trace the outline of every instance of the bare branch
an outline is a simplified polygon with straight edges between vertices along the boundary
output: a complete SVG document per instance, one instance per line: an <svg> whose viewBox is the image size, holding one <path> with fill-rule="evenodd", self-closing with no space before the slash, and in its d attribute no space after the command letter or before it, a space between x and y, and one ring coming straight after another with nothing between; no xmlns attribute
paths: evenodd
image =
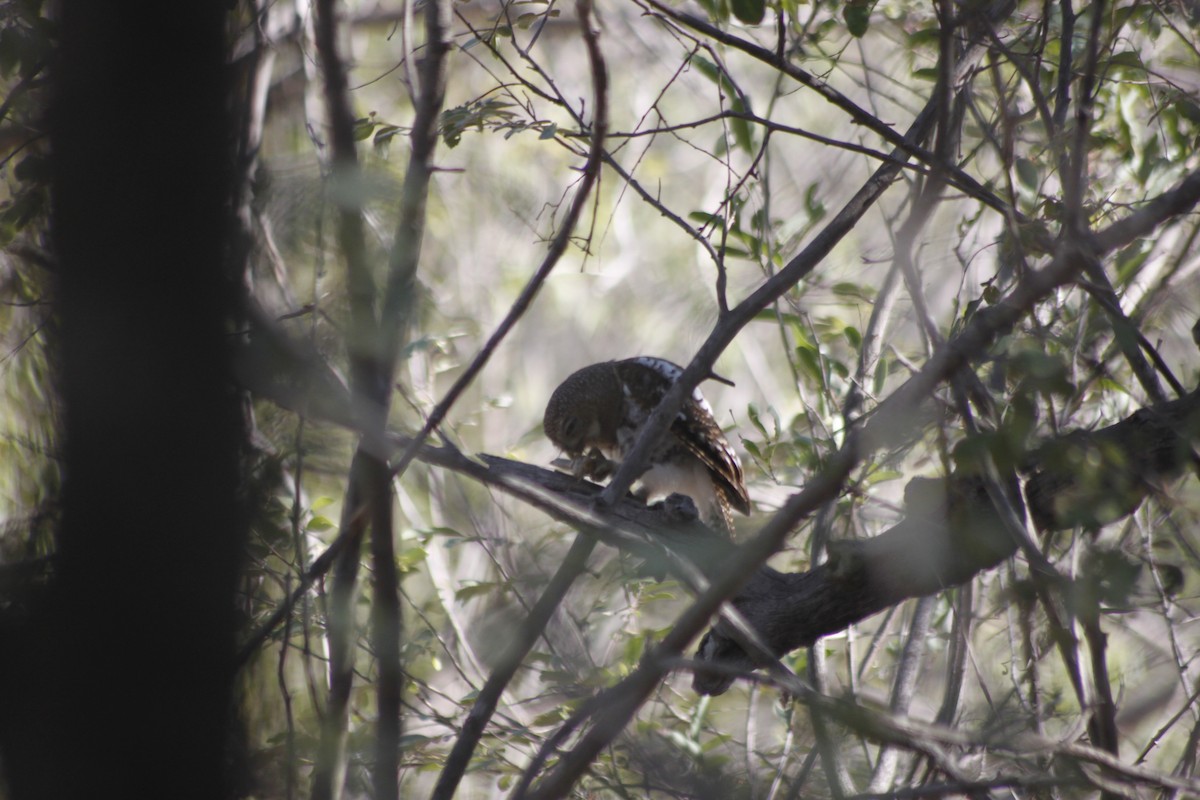
<svg viewBox="0 0 1200 800"><path fill-rule="evenodd" d="M552 615L561 603L570 588L587 567L588 560L598 540L585 533L579 533L537 603L525 618L478 695L462 726L431 796L432 800L451 800L469 764L476 747L494 713L503 692L544 630Z"/></svg>
<svg viewBox="0 0 1200 800"><path fill-rule="evenodd" d="M748 297L722 317L691 362L642 427L636 444L627 455L604 497L606 503L626 492L643 469L649 454L665 434L667 427L688 394L711 372L717 358L741 329L772 303L809 274L857 223L888 187L908 154L929 135L941 98L935 95L914 119L892 159L878 167L871 177L806 247ZM962 57L959 64L961 70L974 63L983 51L977 47ZM680 14L651 0L651 5L668 16ZM998 15L1008 8L1006 0L1002 0L991 10ZM774 60L774 54L764 50L760 57ZM714 29L710 34L717 37L727 35ZM694 20L697 24L712 27L701 20Z"/></svg>
<svg viewBox="0 0 1200 800"><path fill-rule="evenodd" d="M627 723L667 669L665 665L696 634L725 598L734 596L783 543L799 521L836 496L852 468L871 451L903 439L915 424L917 408L934 388L980 352L1001 332L1007 330L1054 289L1072 280L1083 270L1085 260L1096 255L1066 248L1048 267L1027 275L1004 300L976 314L964 330L936 352L922 369L886 399L860 429L848 431L844 446L826 461L826 468L799 492L791 497L758 534L735 552L712 582L711 587L682 614L669 634L644 658L640 667L621 683L619 698L599 712L593 725L573 750L563 756L557 768L531 793L531 797L557 797L567 792L597 754ZM638 443L604 494L608 500L623 477L631 482L629 466L649 451L645 446L656 423L665 431L664 419L655 419L673 401L681 403L680 389L700 381L697 366L713 362L704 360L729 317L725 319L645 424ZM1013 546L1007 527L1002 525L1005 547ZM993 564L1007 556L1007 549Z"/></svg>
<svg viewBox="0 0 1200 800"><path fill-rule="evenodd" d="M1129 216L1110 225L1103 230L1092 234L1093 246L1097 252L1106 253L1133 242L1137 238L1149 235L1169 220L1191 211L1200 199L1200 170L1190 174L1173 189L1148 201L1143 207Z"/></svg>
<svg viewBox="0 0 1200 800"><path fill-rule="evenodd" d="M501 342L529 308L541 287L566 250L599 175L604 153L604 143L608 122L607 73L595 34L589 29L585 36L592 73L594 96L594 112L591 147L571 205L541 264L528 281L504 318L475 357L435 407L412 442L392 465L392 476L401 476L414 457L417 450L444 419L450 409L483 368ZM592 16L581 9L580 17L587 25ZM584 8L590 9L590 3L585 3Z"/></svg>
<svg viewBox="0 0 1200 800"><path fill-rule="evenodd" d="M348 538L346 547L340 552L330 591L328 634L330 654L328 708L322 724L321 739L312 779L312 794L315 800L338 800L344 780L345 752L355 649L354 610L359 568L359 546L367 526L367 515L360 513L360 505L367 501L384 502L366 481L368 454L360 448L352 461L344 500L341 530ZM378 330L375 310L376 288L366 257L364 224L360 207L347 204L340 207L337 216L337 241L346 265L349 286L351 385L353 396L362 402L364 428L371 430L381 427L386 415L387 394L381 396L372 379L375 361L372 355ZM317 0L315 4L314 34L322 70L326 111L329 118L332 180L348 186L351 197L361 177L353 132L354 118L350 106L346 69L337 51L334 0Z"/></svg>

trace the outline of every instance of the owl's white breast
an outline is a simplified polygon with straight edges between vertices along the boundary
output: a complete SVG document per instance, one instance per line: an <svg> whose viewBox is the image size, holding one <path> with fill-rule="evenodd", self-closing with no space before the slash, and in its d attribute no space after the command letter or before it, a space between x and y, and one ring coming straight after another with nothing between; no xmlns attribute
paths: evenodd
<svg viewBox="0 0 1200 800"><path fill-rule="evenodd" d="M702 517L706 519L718 503L712 478L704 464L692 456L683 459L664 462L654 465L638 479L645 501L650 502L664 499L672 493L679 493L691 497Z"/></svg>

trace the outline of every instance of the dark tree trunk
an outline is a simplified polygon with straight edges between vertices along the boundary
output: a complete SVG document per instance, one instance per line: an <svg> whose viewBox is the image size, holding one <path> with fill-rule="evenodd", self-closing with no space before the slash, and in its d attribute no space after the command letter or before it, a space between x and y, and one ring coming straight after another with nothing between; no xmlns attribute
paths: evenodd
<svg viewBox="0 0 1200 800"><path fill-rule="evenodd" d="M65 422L65 496L55 573L46 598L20 626L9 626L0 653L0 732L5 776L12 798L131 797L218 798L229 795L227 735L230 727L236 579L245 523L237 498L239 446L244 437L237 396L231 389L228 340L233 296L224 272L232 159L224 44L224 4L215 2L149 3L68 0L61 5L61 47L53 67L54 97L50 119L53 168L53 244L58 267L57 341Z"/></svg>

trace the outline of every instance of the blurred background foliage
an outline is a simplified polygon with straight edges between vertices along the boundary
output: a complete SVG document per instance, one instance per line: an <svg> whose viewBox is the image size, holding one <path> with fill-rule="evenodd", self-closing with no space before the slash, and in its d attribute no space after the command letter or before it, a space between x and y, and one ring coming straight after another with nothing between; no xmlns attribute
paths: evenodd
<svg viewBox="0 0 1200 800"><path fill-rule="evenodd" d="M54 25L44 14L42 1L6 3L0 13L0 71L5 88L0 112L0 162L3 166L0 209L0 243L4 247L0 286L0 327L2 342L0 382L4 400L0 421L0 512L5 534L0 540L0 551L6 560L47 555L52 549L52 530L61 478L55 453L55 431L58 425L54 374L47 355L48 334L53 322L49 310L50 265L40 247L47 223L49 179L44 126L41 117L45 102L45 71L53 49Z"/></svg>
<svg viewBox="0 0 1200 800"><path fill-rule="evenodd" d="M686 364L719 317L718 273L724 273L731 306L773 275L871 175L888 144L774 68L637 2L613 2L596 9L611 82L610 163L568 255L441 429L459 447L546 465L558 454L540 434L542 407L559 380L586 363L648 353ZM752 533L840 445L854 385L867 412L963 323L1048 255L1042 242L1062 223L1064 130L1045 126L1058 115L1064 4L1020 3L965 84L955 162L1026 218L1021 223L947 187L913 248L924 296L916 303L895 267L921 177L909 169L815 272L738 335L716 366L735 386L708 382L703 389L746 466L755 512L739 529ZM419 277L418 320L405 350L392 426L411 432L479 349L540 261L571 197L588 145L579 132L592 93L573 5L540 0L455 2L447 94ZM364 179L341 196L329 189L324 115L307 2L240 3L229 15L235 69L269 65L262 144L252 189L253 243L246 283L284 329L345 367L346 287L331 216L340 202L365 208L381 276L406 159L413 60L421 45L410 6L385 0L340 5ZM396 485L405 618L405 796L427 794L479 686L567 548L574 532L471 480L417 464ZM54 257L48 249L44 89L54 43L54 16L40 0L15 0L0 7L0 244L0 386L0 560L11 563L52 554L55 505L61 485L52 358ZM1102 599L1111 679L1120 692L1122 742L1164 772L1194 766L1200 710L1193 705L1199 505L1192 480L1158 487L1136 513L1104 527L1047 536L1043 547L1066 574L1091 580ZM1085 201L1088 222L1101 229L1196 169L1200 114L1196 5L1119 1L1075 7L1072 76L1079 73L1092 14L1103 13ZM585 796L827 797L809 713L748 682L719 698L696 697L685 674L672 676L578 789ZM532 754L587 697L627 673L688 600L680 585L636 576L628 558L600 552L505 695L459 796L506 795ZM1030 595L1025 565L1014 561L930 602L928 630L916 644L920 676L908 714L936 718L958 658L965 658L960 695L943 722L1067 733L1080 714ZM939 25L934 5L903 0L702 0L677 7L780 54L902 132L938 81ZM1007 464L1048 435L1111 424L1148 402L1117 347L1111 321L1090 293L1063 288L975 364L1003 423L985 447ZM257 510L240 605L248 633L260 627L336 533L353 436L261 401L252 407L256 452L245 483ZM318 585L244 669L241 706L250 755L246 793L259 798L305 796L325 700L324 590ZM1191 328L1200 310L1195 214L1126 246L1104 266L1130 319L1189 390L1197 375ZM973 446L943 399L919 439L862 465L824 523L823 539L869 537L898 520L905 479L943 473ZM886 706L916 613L914 600L820 642L825 690ZM348 793L368 792L374 663L364 634L352 710ZM867 786L879 751L847 731L836 746L855 785ZM805 525L772 564L799 572L814 559ZM896 784L918 785L926 774L921 758L911 755ZM170 136L170 120L146 119L146 136ZM811 650L784 659L804 675ZM364 632L371 592L360 596Z"/></svg>

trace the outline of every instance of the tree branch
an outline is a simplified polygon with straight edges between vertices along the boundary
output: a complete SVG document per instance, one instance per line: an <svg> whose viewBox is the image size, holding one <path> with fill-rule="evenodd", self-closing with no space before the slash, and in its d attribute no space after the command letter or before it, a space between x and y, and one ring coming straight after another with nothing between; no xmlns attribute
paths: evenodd
<svg viewBox="0 0 1200 800"><path fill-rule="evenodd" d="M916 478L905 488L906 516L899 524L871 539L838 543L832 547L829 562L802 574L757 573L732 601L778 654L790 652L910 597L924 596L962 583L1016 553L1018 547L980 478L955 474L947 479ZM1045 443L1029 458L1025 495L1031 517L1042 530L1059 530L1114 521L1135 511L1157 480L1177 475L1191 463L1191 443L1200 438L1200 394L1198 390L1179 400L1140 410L1118 423L1093 432L1077 431ZM739 669L753 669L756 663L723 635L717 626L700 646L699 658ZM696 689L708 693L723 693L733 681L727 673L717 678L696 674ZM1072 465L1099 458L1095 482Z"/></svg>
<svg viewBox="0 0 1200 800"><path fill-rule="evenodd" d="M889 127L887 138L898 145L890 159L879 166L868 180L837 214L800 253L738 305L722 315L714 329L679 378L641 428L638 439L612 480L601 502L608 502L626 492L644 468L650 452L658 445L686 396L711 373L716 360L741 329L786 292L806 277L845 236L884 193L909 157L931 131L942 98L935 94L915 118L906 133L900 139ZM758 48L755 55L834 100L841 95L786 62L779 62L770 51ZM698 19L688 19L688 25L700 25L705 33L719 40L731 39L748 52L756 47L723 32ZM984 51L977 45L960 59L955 78L973 65ZM993 16L1005 15L1012 5L1006 0L999 0L989 10ZM648 0L654 8L670 18L682 14L653 0ZM857 119L859 113L871 117L849 101L836 101Z"/></svg>
<svg viewBox="0 0 1200 800"><path fill-rule="evenodd" d="M594 114L591 147L572 203L542 262L526 284L508 312L476 356L434 408L418 433L394 461L391 471L394 477L403 474L419 449L442 421L450 409L483 368L499 345L528 309L547 278L565 252L599 175L604 156L604 144L608 123L607 72L595 33L588 28L584 37L591 67L594 96ZM578 0L581 5L580 18L585 26L590 24L590 0Z"/></svg>
<svg viewBox="0 0 1200 800"><path fill-rule="evenodd" d="M760 531L733 554L707 590L679 618L671 631L645 658L637 670L621 682L622 692L596 716L592 727L533 792L530 797L556 797L565 794L601 750L622 729L668 669L666 665L702 627L725 599L734 596L784 543L797 524L822 504L836 497L849 473L866 455L892 442L902 441L915 426L919 406L939 384L980 353L1002 332L1006 331L1054 289L1073 280L1096 254L1077 247L1064 247L1050 265L1027 275L1004 300L976 314L960 333L936 351L924 367L881 404L861 428L848 431L844 445L826 461L826 468L788 501ZM625 491L620 480L632 481L632 465L644 459L655 436L661 436L670 417L659 415L680 405L683 391L689 391L702 378L701 366L710 365L727 342L720 336L729 317L722 320L696 357L644 425L638 441L603 496L607 501L615 490ZM1013 546L1006 527L1002 524L1007 547Z"/></svg>
<svg viewBox="0 0 1200 800"><path fill-rule="evenodd" d="M886 582L897 557L913 552L906 542L899 552L884 552L887 570L866 590L876 596L845 597L830 587L863 577L875 548L894 547L896 541L912 540L914 523L906 519L889 538L853 545L833 562L798 577L758 570L804 516L839 493L844 479L866 453L902 438L916 425L915 411L935 386L980 352L998 334L1007 330L1049 292L1074 278L1082 269L1084 259L1097 255L1067 251L1045 268L1028 274L1004 300L975 314L963 331L936 352L924 368L882 403L860 428L851 431L843 448L828 461L827 469L810 481L804 490L791 498L755 538L728 556L714 573L712 586L686 611L670 634L645 659L642 666L623 683L624 701L608 705L576 749L565 756L547 784L535 788L535 794L552 793L571 784L593 756L622 727L667 669L666 664L704 625L726 597L732 597L747 580L753 581L735 602L746 617L757 622L759 608L775 594L812 598L810 608L825 608L832 613L821 622L835 631L905 596ZM1130 232L1151 228L1192 207L1200 196L1200 172L1138 212L1136 222L1122 221L1088 239L1090 243L1116 246ZM966 570L952 562L933 575L935 582L926 592L969 579L985 563L996 564L1013 551L1014 544L1006 531L1001 541L987 535L993 524L989 521L982 529L983 559ZM822 631L769 630L758 629L777 652L786 652L789 643L822 636ZM534 501L537 494L505 480L501 483L543 508L554 504ZM1042 480L1072 485L1070 477L1049 469ZM439 449L414 444L425 460ZM1029 499L1036 521L1039 495L1035 492ZM593 508L595 515L613 513L615 506ZM707 345L688 370L702 363ZM284 405L298 400L283 393ZM603 493L610 498L615 494L612 484ZM860 554L854 547L868 548Z"/></svg>
<svg viewBox="0 0 1200 800"><path fill-rule="evenodd" d="M422 79L410 141L411 148L381 307L375 281L367 262L361 201L361 171L358 161L346 68L337 51L333 0L317 0L314 26L315 38L323 74L325 99L330 131L332 180L346 190L337 215L337 238L347 269L350 305L349 350L353 404L349 410L363 432L351 466L343 513L342 531L354 535L340 555L331 596L330 704L313 775L313 796L319 800L334 800L341 794L349 696L353 670L354 596L356 592L359 555L357 544L369 518L375 587L372 610L372 636L380 668L375 790L377 798L397 797L402 679L400 660L401 619L393 541L391 476L386 462L373 449L385 430L398 353L411 312L424 227L437 124L443 97L447 0L434 0L425 6L426 42L420 70ZM371 509L365 516L359 504Z"/></svg>
<svg viewBox="0 0 1200 800"><path fill-rule="evenodd" d="M367 515L360 512L362 502L379 502L374 486L368 483L370 454L360 446L353 457L346 486L340 530L347 536L347 546L341 550L331 584L328 609L329 673L329 698L312 778L313 800L338 800L344 780L345 752L355 647L354 607L360 563L359 548L367 527ZM367 262L361 207L348 203L339 206L335 233L348 277L350 316L348 349L350 356L352 394L362 412L360 427L368 431L382 427L386 414L387 393L380 393L373 375L376 362L373 356L378 330L375 309L376 286ZM314 9L314 36L322 71L331 153L330 170L333 182L353 188L362 180L353 133L354 119L349 100L347 72L336 47L336 20L333 0L317 0Z"/></svg>

